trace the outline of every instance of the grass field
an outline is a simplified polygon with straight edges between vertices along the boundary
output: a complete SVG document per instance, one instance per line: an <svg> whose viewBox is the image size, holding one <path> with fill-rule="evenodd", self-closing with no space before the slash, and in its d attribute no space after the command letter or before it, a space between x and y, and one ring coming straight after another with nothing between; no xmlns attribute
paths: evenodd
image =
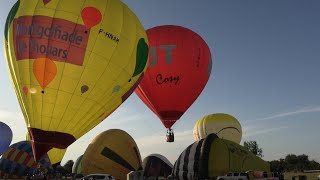
<svg viewBox="0 0 320 180"><path fill-rule="evenodd" d="M318 175L320 175L320 172L306 173L300 172L302 173L296 172L298 173L291 172L289 173L284 173L284 179L287 180L292 180L293 175L294 176L301 175L305 175L307 178L307 180L317 180ZM298 180L297 178L296 180Z"/></svg>

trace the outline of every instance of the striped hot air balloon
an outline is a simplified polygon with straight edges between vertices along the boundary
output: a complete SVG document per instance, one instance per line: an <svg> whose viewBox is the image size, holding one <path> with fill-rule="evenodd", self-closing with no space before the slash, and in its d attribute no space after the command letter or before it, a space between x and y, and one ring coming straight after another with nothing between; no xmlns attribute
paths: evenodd
<svg viewBox="0 0 320 180"><path fill-rule="evenodd" d="M52 171L52 167L49 159L47 155L42 156L38 162L35 161L33 155L32 147L30 142L26 141L22 141L12 145L5 151L0 160L0 177L2 177L6 176L10 179L21 179L28 174L32 174L38 165L41 164L48 172Z"/></svg>
<svg viewBox="0 0 320 180"><path fill-rule="evenodd" d="M218 176L223 175L230 171L241 172L252 170L256 170L270 172L270 165L266 162L260 158L256 156L247 150L242 146L234 142L227 140L219 138L216 134L212 133L205 138L195 142L187 147L181 154L175 163L173 168L172 175L174 179L181 180L186 180L195 178L200 179L207 179L214 178Z"/></svg>

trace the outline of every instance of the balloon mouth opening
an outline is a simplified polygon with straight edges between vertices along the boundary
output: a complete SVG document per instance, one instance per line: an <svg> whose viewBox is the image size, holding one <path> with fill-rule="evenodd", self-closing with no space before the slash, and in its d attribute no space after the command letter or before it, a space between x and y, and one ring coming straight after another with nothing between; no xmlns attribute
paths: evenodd
<svg viewBox="0 0 320 180"><path fill-rule="evenodd" d="M42 157L44 155L51 149L54 148L65 149L74 142L76 141L76 138L70 134L52 131L47 131L35 128L31 128L29 127L28 129L31 139L32 148L34 157L36 162L38 162Z"/></svg>

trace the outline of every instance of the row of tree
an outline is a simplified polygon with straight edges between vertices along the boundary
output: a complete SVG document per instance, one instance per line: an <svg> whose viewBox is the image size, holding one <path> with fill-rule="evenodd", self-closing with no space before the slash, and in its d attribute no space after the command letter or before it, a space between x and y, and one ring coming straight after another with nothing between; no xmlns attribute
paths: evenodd
<svg viewBox="0 0 320 180"><path fill-rule="evenodd" d="M308 155L303 154L301 155L289 154L283 159L270 161L271 171L288 172L297 171L302 172L306 170L320 170L320 165L317 161L311 160L309 160Z"/></svg>
<svg viewBox="0 0 320 180"><path fill-rule="evenodd" d="M273 172L286 172L299 171L301 172L307 170L320 170L320 165L317 161L313 160L309 160L309 159L308 155L302 154L303 155L288 154L284 159L269 161L271 170ZM263 152L256 141L244 141L244 147L251 152L256 155L260 157L263 157Z"/></svg>

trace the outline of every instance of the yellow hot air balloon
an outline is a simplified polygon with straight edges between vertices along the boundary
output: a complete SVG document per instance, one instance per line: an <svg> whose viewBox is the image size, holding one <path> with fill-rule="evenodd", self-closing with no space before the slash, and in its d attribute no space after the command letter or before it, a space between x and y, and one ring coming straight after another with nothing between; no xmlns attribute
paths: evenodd
<svg viewBox="0 0 320 180"><path fill-rule="evenodd" d="M135 142L131 136L126 132L122 130L118 129L110 129L99 134L90 144L86 150L83 156L81 163L81 174L85 175L97 173L108 174L112 175L117 179L121 180L126 179L128 172L133 171L142 170L142 165L141 156L138 148Z"/></svg>
<svg viewBox="0 0 320 180"><path fill-rule="evenodd" d="M9 13L5 26L5 50L11 79L27 125L32 140L33 148L36 159L53 147L65 149L77 139L93 128L108 116L130 96L143 76L148 56L148 41L144 28L134 13L120 0L96 0L92 1L80 0L18 0Z"/></svg>
<svg viewBox="0 0 320 180"><path fill-rule="evenodd" d="M67 149L63 149L54 148L50 149L47 153L48 157L49 157L50 161L53 166L56 165L60 164L65 154ZM31 139L29 134L27 131L26 137L26 141L31 141Z"/></svg>
<svg viewBox="0 0 320 180"><path fill-rule="evenodd" d="M241 140L242 134L242 129L239 121L231 115L222 113L218 113L214 114L206 115L196 122L196 123L193 130L193 137L195 141L197 141L201 139L203 139L208 135L212 133L215 133L220 138L228 140L235 142L239 144Z"/></svg>

